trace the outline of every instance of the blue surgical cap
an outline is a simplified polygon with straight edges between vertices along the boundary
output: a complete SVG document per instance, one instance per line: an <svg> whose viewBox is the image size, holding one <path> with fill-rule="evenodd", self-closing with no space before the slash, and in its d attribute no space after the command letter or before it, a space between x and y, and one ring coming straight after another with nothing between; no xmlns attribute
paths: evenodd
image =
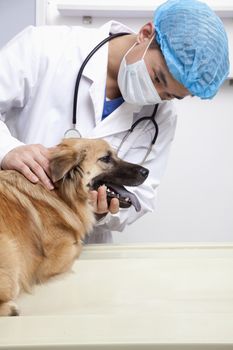
<svg viewBox="0 0 233 350"><path fill-rule="evenodd" d="M226 33L223 24L219 18L206 4L196 0L169 0L155 10L154 23L156 34L156 39L161 49L169 70L173 77L189 90L191 94L198 96L203 99L210 99L216 94L220 86L224 81L229 73L229 65L228 42Z"/></svg>

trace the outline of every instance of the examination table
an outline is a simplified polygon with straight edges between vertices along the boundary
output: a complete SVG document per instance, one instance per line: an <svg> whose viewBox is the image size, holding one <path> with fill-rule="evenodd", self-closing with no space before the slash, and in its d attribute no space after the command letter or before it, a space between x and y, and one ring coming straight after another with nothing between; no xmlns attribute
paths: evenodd
<svg viewBox="0 0 233 350"><path fill-rule="evenodd" d="M22 294L17 302L21 310L21 316L0 318L0 350L23 349L86 349L174 349L178 350L187 349L233 349L233 244L219 244L165 244L131 245L91 245L84 248L80 258L75 264L72 272L57 278L42 286L36 286L31 294Z"/></svg>

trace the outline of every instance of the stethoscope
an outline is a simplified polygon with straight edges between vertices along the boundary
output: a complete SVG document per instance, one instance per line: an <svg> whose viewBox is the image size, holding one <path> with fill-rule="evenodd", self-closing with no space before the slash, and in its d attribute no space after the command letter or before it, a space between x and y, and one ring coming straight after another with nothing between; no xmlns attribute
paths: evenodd
<svg viewBox="0 0 233 350"><path fill-rule="evenodd" d="M73 101L73 110L72 127L65 132L64 137L67 138L81 138L82 136L77 127L77 120L76 116L78 96L79 88L83 71L86 65L93 55L106 43L117 37L125 35L129 35L131 33L120 32L122 33L111 34L97 45L93 49L87 56L83 62L78 72L75 84L74 94ZM140 122L148 121L152 122L155 130L154 132L154 136L152 140L145 156L141 164L144 163L151 151L153 146L155 143L158 136L159 130L157 123L155 120L156 113L158 108L158 104L156 104L152 113L151 116L145 116L140 118L135 122L133 123L131 127L123 138L118 148L117 152L118 154L123 145L126 140L138 125Z"/></svg>

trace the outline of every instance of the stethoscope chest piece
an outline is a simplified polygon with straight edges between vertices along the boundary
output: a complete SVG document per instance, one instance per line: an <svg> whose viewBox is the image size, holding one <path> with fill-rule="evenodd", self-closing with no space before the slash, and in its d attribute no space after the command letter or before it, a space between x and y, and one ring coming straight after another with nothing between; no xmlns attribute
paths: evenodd
<svg viewBox="0 0 233 350"><path fill-rule="evenodd" d="M74 128L70 128L72 129L68 129L64 134L64 138L82 138L82 136L80 132L76 129Z"/></svg>

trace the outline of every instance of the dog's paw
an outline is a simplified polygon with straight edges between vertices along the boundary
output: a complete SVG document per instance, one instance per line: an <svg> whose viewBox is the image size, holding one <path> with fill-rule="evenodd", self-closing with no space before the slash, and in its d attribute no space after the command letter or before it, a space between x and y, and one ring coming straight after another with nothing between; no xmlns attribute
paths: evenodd
<svg viewBox="0 0 233 350"><path fill-rule="evenodd" d="M10 301L5 303L0 303L0 316L19 316L19 311L18 307L14 302Z"/></svg>

